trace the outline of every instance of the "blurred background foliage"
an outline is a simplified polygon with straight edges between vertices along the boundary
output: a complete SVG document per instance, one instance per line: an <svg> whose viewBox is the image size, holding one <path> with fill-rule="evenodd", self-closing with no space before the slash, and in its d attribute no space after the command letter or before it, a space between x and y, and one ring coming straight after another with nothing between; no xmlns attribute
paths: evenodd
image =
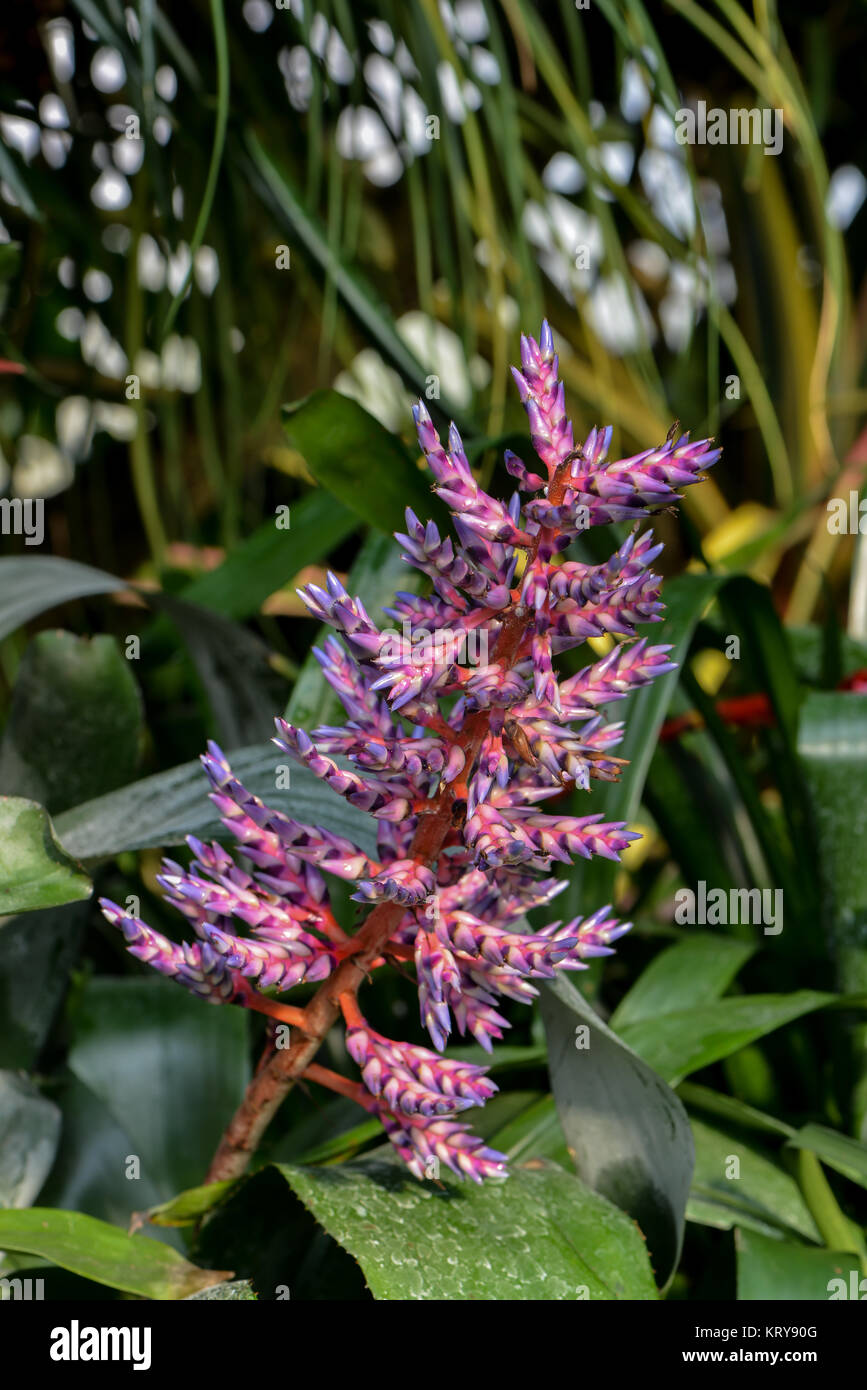
<svg viewBox="0 0 867 1390"><path fill-rule="evenodd" d="M415 463L409 404L422 393L441 424L455 418L483 478L508 493L503 447L526 448L526 420L508 377L520 334L552 321L576 433L611 422L621 455L661 442L674 419L725 446L714 475L658 523L680 674L636 702L625 785L593 795L648 832L619 872L594 864L571 878L570 907L587 911L612 897L638 924L612 966L582 978L583 993L637 1029L646 1013L635 980L684 934L673 922L674 893L684 884L784 888L787 927L778 939L735 925L717 954L669 958L666 1012L773 997L790 1003L731 1025L723 1048L664 1054L657 1039L632 1041L688 1103L699 1159L676 1294L708 1298L766 1285L769 1234L864 1258L863 1238L867 1085L863 1002L867 988L867 877L863 868L867 563L862 536L831 533L827 500L861 491L867 456L866 136L861 112L867 14L860 4L598 0L585 10L566 0L349 0L158 3L154 0L36 0L0 15L0 485L6 498L45 498L46 537L40 551L4 534L0 583L0 790L45 806L63 843L118 901L137 892L153 925L178 935L156 892L157 846L177 840L203 787L173 773L217 733L230 749L263 742L278 708L307 725L331 716L295 585L333 567L377 610L408 579L388 538L412 489L431 501ZM111 1036L126 1007L99 983L140 984L69 868L57 867L55 904L4 927L0 972L11 981L26 949L34 997L19 1004L1 1065L43 1072L66 1117L63 1146L42 1201L123 1222L124 1186L82 1175L76 1137L99 1130L106 1153L117 1138L94 1105L126 1124L90 1039ZM518 1072L505 1077L514 1152L564 1158L564 1141L548 1090L541 1021L513 1009ZM292 1097L269 1143L276 1156L345 1159L373 1142L337 1102L311 1121L307 1097ZM679 145L674 112L695 104L781 110L784 147ZM161 1162L144 1205L195 1181L243 1079L230 1064L189 1163ZM732 1133L755 1144L752 1195L738 1205L716 1175ZM406 981L377 984L380 1026L396 1011L411 1028ZM184 1058L191 1088L211 1038L195 1037ZM221 1043L234 1058L249 1046L246 1017ZM131 777L164 776L121 799ZM152 1106L173 1107L154 1081ZM695 998L695 971L713 982ZM101 578L52 562L94 566Z"/></svg>

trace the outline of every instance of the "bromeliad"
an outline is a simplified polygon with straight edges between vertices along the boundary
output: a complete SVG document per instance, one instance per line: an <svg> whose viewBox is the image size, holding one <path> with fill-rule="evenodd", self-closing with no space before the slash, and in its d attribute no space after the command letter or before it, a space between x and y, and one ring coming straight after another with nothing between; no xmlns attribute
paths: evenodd
<svg viewBox="0 0 867 1390"><path fill-rule="evenodd" d="M531 930L526 913L549 905L566 885L552 868L598 854L614 861L635 835L621 823L541 809L567 787L589 791L592 780L615 781L624 761L614 755L624 727L603 717L605 708L672 668L668 648L637 638L636 625L661 621L660 579L650 568L662 547L636 528L607 562L593 565L562 555L588 526L639 520L669 505L718 458L720 450L673 428L662 445L629 458L609 460L612 429L595 430L576 448L549 326L543 323L540 339L522 338L522 368L514 372L539 462L530 467L509 451L505 465L520 489L506 503L487 494L475 479L455 427L444 446L423 403L414 410L418 437L440 497L450 509L458 544L407 510L403 557L431 581L427 596L399 592L389 613L404 635L383 632L335 577L300 591L312 614L338 632L315 654L346 712L346 724L305 732L278 718L276 745L377 822L376 859L342 836L294 820L246 791L215 744L202 759L219 815L251 868L244 870L220 844L188 840L194 856L188 869L166 860L160 882L169 900L188 918L198 940L178 947L108 900L102 910L124 932L131 953L208 1001L253 1007L271 1016L272 1041L215 1158L208 1180L235 1176L243 1170L275 1108L301 1075L352 1097L380 1118L391 1143L416 1177L431 1176L442 1164L477 1181L504 1172L504 1157L486 1147L460 1116L494 1094L485 1069L440 1056L455 1030L490 1050L509 1025L497 1006L502 997L527 1003L538 993L532 981L583 968L628 929L603 907L588 917ZM366 1023L356 997L371 970L414 962L421 1020L436 1051L385 1038ZM342 1011L361 1082L351 1082L314 1062L322 1039ZM353 935L343 929L329 905L328 875L353 883L353 898L371 910ZM562 652L607 633L618 640L607 655L562 680L554 660ZM322 983L303 1010L272 997L303 981ZM291 1025L289 1047L274 1045L279 1025ZM482 651L484 662L471 665L465 653Z"/></svg>

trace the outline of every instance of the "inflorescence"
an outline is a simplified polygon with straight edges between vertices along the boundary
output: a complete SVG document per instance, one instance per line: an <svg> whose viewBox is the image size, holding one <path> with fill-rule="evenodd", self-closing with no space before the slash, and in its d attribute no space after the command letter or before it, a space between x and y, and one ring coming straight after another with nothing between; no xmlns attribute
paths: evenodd
<svg viewBox="0 0 867 1390"><path fill-rule="evenodd" d="M635 835L619 823L540 809L565 790L617 779L623 760L614 756L624 725L605 722L603 709L672 668L668 647L638 639L635 626L661 620L660 579L650 567L662 548L635 527L607 563L590 565L562 555L588 526L640 520L670 504L720 456L710 440L692 441L675 426L662 445L625 459L608 460L612 430L595 430L576 448L550 329L544 322L539 340L521 338L522 368L513 370L539 461L532 469L510 451L504 460L520 491L503 503L478 486L454 425L444 446L423 403L414 408L417 433L439 495L451 511L457 544L407 510L403 557L431 581L428 595L400 592L388 614L402 624L403 639L386 636L335 576L299 591L312 614L338 631L315 654L346 712L346 724L305 732L278 718L276 745L377 822L376 860L343 836L292 819L245 790L216 744L202 759L214 803L250 869L242 868L220 844L188 839L194 857L188 870L167 859L159 880L166 896L190 922L197 940L178 946L109 900L102 901L105 916L122 930L131 953L209 1002L242 1004L281 1017L271 998L304 981L322 981L324 991L359 941L337 922L329 901L327 875L354 883L353 897L385 922L385 941L370 967L414 961L421 1018L436 1051L382 1037L360 1015L354 993L340 992L348 1051L362 1072L357 1098L380 1118L395 1149L416 1177L435 1175L440 1163L477 1181L503 1172L504 1157L486 1147L459 1116L496 1092L484 1069L440 1056L455 1028L490 1050L509 1024L496 1007L502 997L527 1003L538 993L532 981L583 968L628 929L602 908L590 916L531 930L526 914L553 901L566 882L551 875L555 864L600 855L615 861ZM561 681L553 658L606 633L618 640L608 654ZM415 642L445 629L463 639L483 628L485 664L460 664L460 645Z"/></svg>

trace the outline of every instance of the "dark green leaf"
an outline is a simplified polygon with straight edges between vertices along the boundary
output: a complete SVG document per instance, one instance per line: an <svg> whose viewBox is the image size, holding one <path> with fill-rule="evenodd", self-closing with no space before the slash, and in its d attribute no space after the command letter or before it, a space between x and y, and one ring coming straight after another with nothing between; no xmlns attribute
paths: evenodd
<svg viewBox="0 0 867 1390"><path fill-rule="evenodd" d="M204 839L228 835L208 798L209 786L198 759L137 782L121 790L78 807L58 818L58 833L66 846L83 858L109 857L125 850L181 844L189 833ZM351 838L368 853L375 854L375 830L371 818L350 805L302 766L291 766L291 789L275 788L278 768L286 763L286 757L269 744L233 751L230 764L241 781L267 804L305 823L326 824L332 831Z"/></svg>
<svg viewBox="0 0 867 1390"><path fill-rule="evenodd" d="M101 1100L132 1141L131 1155L139 1157L141 1170L164 1199L201 1181L224 1129L241 1099L248 1077L247 1040L248 1017L239 1009L207 1007L168 980L96 977L88 983L75 1018L75 1037L68 1057L71 1070Z"/></svg>
<svg viewBox="0 0 867 1390"><path fill-rule="evenodd" d="M238 623L199 605L165 594L151 596L152 605L165 611L181 633L212 711L221 745L227 750L245 746L271 729L278 700L271 688L273 678L268 664L269 650L263 641Z"/></svg>
<svg viewBox="0 0 867 1390"><path fill-rule="evenodd" d="M44 1097L26 1078L5 1071L0 1073L0 1207L27 1207L35 1200L51 1167L59 1139L61 1118L59 1109Z"/></svg>
<svg viewBox="0 0 867 1390"><path fill-rule="evenodd" d="M507 1156L511 1162L526 1162L531 1159L546 1158L558 1163L569 1172L574 1165L574 1157L569 1151L560 1121L553 1095L537 1097L521 1108L520 1112L492 1132L488 1138L490 1145ZM522 1093L508 1092L498 1098L507 1101ZM478 1123L473 1127L480 1133Z"/></svg>
<svg viewBox="0 0 867 1390"><path fill-rule="evenodd" d="M54 814L126 784L134 774L139 755L143 721L141 696L130 665L110 636L82 638L61 630L40 633L28 646L17 675L9 717L0 749L0 785L9 793L37 800Z"/></svg>
<svg viewBox="0 0 867 1390"><path fill-rule="evenodd" d="M761 1133L777 1135L787 1138L794 1133L792 1126L737 1099L701 1085L685 1082L677 1088L679 1096L689 1109L697 1108L705 1113L721 1119L736 1126Z"/></svg>
<svg viewBox="0 0 867 1390"><path fill-rule="evenodd" d="M239 1185L226 1202L215 1209L199 1231L192 1258L202 1264L230 1265L238 1278L250 1279L259 1300L369 1300L358 1266L322 1228L286 1184L275 1167L267 1166Z"/></svg>
<svg viewBox="0 0 867 1390"><path fill-rule="evenodd" d="M0 1018L4 1019L0 1033L0 1066L12 1069L33 1069L51 1029L58 1007L66 991L70 970L77 957L84 920L88 912L86 904L79 903L57 908L25 913L6 922L0 930Z"/></svg>
<svg viewBox="0 0 867 1390"><path fill-rule="evenodd" d="M135 1152L133 1141L113 1117L104 1103L71 1073L65 1072L53 1093L62 1115L62 1130L56 1160L39 1198L42 1205L75 1210L124 1228L128 1226L133 1213L157 1202L161 1194L146 1171L137 1178L132 1177L127 1158Z"/></svg>

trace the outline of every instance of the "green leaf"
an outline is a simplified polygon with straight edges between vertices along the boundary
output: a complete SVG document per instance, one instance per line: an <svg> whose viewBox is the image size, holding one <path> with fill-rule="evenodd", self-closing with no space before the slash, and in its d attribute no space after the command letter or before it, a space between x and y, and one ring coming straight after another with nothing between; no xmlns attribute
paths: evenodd
<svg viewBox="0 0 867 1390"><path fill-rule="evenodd" d="M788 1147L809 1150L834 1169L862 1187L867 1187L867 1146L857 1140L818 1124L808 1124L793 1134L788 1140Z"/></svg>
<svg viewBox="0 0 867 1390"><path fill-rule="evenodd" d="M291 444L302 454L312 475L329 492L371 526L389 533L405 530L405 509L410 506L423 522L432 517L443 522L445 509L430 489L430 475L420 472L412 453L357 402L332 390L317 390L304 399L283 407L284 426Z"/></svg>
<svg viewBox="0 0 867 1390"><path fill-rule="evenodd" d="M793 1233L821 1244L821 1236L796 1182L776 1163L742 1140L693 1118L691 1122L696 1152L695 1172L686 1219L723 1229L746 1226L766 1234ZM737 1159L737 1169L733 1168L732 1159Z"/></svg>
<svg viewBox="0 0 867 1390"><path fill-rule="evenodd" d="M661 1078L606 1026L568 979L561 977L542 989L541 1006L549 1047L549 1067L561 1125L580 1178L633 1216L645 1235L659 1282L665 1285L677 1265L683 1237L684 1215L692 1176L693 1142L686 1113L680 1101Z"/></svg>
<svg viewBox="0 0 867 1390"><path fill-rule="evenodd" d="M49 816L42 806L26 799L2 796L0 800L0 916L61 905L90 898L92 883L81 866L66 852L57 839Z"/></svg>
<svg viewBox="0 0 867 1390"><path fill-rule="evenodd" d="M28 646L17 675L9 717L0 749L0 783L7 792L39 801L53 814L126 784L136 772L143 724L141 696L130 665L111 636L80 638L66 631L47 631L39 634Z"/></svg>
<svg viewBox="0 0 867 1390"><path fill-rule="evenodd" d="M26 913L6 921L0 930L0 1018L4 1019L0 1033L0 1067L29 1070L34 1067L54 1023L55 1015L66 990L70 970L77 957L84 923L89 911L83 902L58 908Z"/></svg>
<svg viewBox="0 0 867 1390"><path fill-rule="evenodd" d="M752 945L722 936L712 936L706 933L687 933L682 940L662 951L649 965L623 999L610 1020L612 1028L619 1032L628 1025L673 1012L687 1003L692 1006L715 1002L725 991L755 949Z"/></svg>
<svg viewBox="0 0 867 1390"><path fill-rule="evenodd" d="M16 630L32 618L63 603L82 597L115 592L126 587L123 581L98 569L58 557L33 555L0 559L0 639Z"/></svg>
<svg viewBox="0 0 867 1390"><path fill-rule="evenodd" d="M208 797L209 785L198 759L144 779L65 813L58 818L57 831L67 849L86 859L114 856L126 850L165 846L182 843L187 835L226 839L228 834ZM276 789L277 767L286 760L273 745L264 744L233 751L230 761L234 771L247 788L272 807L304 823L327 824L331 831L349 837L369 854L375 854L375 829L371 818L334 793L303 766L291 767L291 789Z"/></svg>
<svg viewBox="0 0 867 1390"><path fill-rule="evenodd" d="M540 1162L513 1170L504 1182L486 1182L479 1185L421 1184L394 1161L363 1159L337 1167L315 1168L278 1164L278 1170L322 1225L359 1263L376 1299L504 1300L653 1299L656 1295L644 1245L633 1223L611 1204L560 1168Z"/></svg>
<svg viewBox="0 0 867 1390"><path fill-rule="evenodd" d="M857 1257L851 1254L812 1248L738 1229L734 1235L737 1258L737 1297L739 1301L827 1301L835 1297L847 1298L851 1280L857 1289L861 1271Z"/></svg>
<svg viewBox="0 0 867 1390"><path fill-rule="evenodd" d="M835 1001L837 995L802 989L787 995L755 995L731 997L693 1009L686 1009L624 1026L621 1031L622 1040L673 1085L692 1072L730 1055L759 1038L810 1012Z"/></svg>
<svg viewBox="0 0 867 1390"><path fill-rule="evenodd" d="M164 1199L201 1181L225 1126L240 1103L248 1077L247 1038L249 1020L241 1009L207 1007L171 982L157 979L95 977L87 984L74 1019L75 1033L68 1060L70 1069L104 1104L129 1137L132 1147L129 1154L139 1157L142 1171Z"/></svg>
<svg viewBox="0 0 867 1390"><path fill-rule="evenodd" d="M0 1072L0 1207L28 1207L38 1195L53 1162L59 1138L61 1118L59 1109L44 1097L27 1079L8 1072Z"/></svg>
<svg viewBox="0 0 867 1390"><path fill-rule="evenodd" d="M159 1300L180 1300L199 1290L226 1281L232 1271L203 1270L189 1263L174 1249L157 1240L141 1236L130 1236L113 1226L80 1213L43 1208L32 1208L25 1211L0 1211L0 1248L40 1256L66 1269L99 1283L144 1298Z"/></svg>

